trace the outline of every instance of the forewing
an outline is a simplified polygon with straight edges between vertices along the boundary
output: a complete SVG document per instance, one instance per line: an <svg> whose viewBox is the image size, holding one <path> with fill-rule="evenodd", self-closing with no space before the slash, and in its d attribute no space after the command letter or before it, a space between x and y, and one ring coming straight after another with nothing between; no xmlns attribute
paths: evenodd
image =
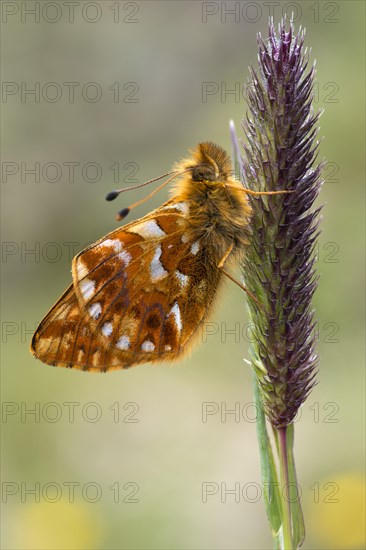
<svg viewBox="0 0 366 550"><path fill-rule="evenodd" d="M114 231L78 255L73 261L73 272L74 286L80 308L86 317L93 333L98 336L101 346L118 354L130 364L175 359L183 352L189 340L205 317L211 296L220 278L219 270L208 273L201 244L192 240L189 230L187 204L170 202L146 217Z"/></svg>

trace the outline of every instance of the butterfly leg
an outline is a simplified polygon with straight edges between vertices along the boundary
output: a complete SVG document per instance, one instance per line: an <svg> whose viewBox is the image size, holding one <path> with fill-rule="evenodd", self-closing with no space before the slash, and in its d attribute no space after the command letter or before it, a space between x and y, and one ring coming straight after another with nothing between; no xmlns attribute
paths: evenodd
<svg viewBox="0 0 366 550"><path fill-rule="evenodd" d="M220 269L222 269L224 265L227 260L233 249L234 245L235 244L231 243L224 255L220 261L217 267Z"/></svg>
<svg viewBox="0 0 366 550"><path fill-rule="evenodd" d="M226 262L232 251L234 246L233 242L229 247L220 261L217 267L221 270L224 275L236 284L245 292L262 308L264 308L263 307L260 301L243 285L238 281L224 269L225 262Z"/></svg>

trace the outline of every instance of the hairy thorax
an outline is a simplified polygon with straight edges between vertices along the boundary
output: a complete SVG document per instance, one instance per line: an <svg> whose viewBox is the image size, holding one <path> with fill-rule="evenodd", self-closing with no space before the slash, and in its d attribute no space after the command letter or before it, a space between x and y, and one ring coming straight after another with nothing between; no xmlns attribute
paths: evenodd
<svg viewBox="0 0 366 550"><path fill-rule="evenodd" d="M183 183L179 193L181 198L186 201L189 208L189 223L187 229L195 234L200 240L203 246L215 250L215 255L223 256L229 247L233 244L233 253L243 250L248 243L251 208L242 185L231 179L225 182L218 181L188 182Z"/></svg>

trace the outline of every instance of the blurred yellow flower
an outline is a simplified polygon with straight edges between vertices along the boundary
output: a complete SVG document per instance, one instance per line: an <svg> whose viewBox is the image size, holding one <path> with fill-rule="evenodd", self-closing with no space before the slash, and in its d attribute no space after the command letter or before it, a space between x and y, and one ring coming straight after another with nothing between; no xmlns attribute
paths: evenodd
<svg viewBox="0 0 366 550"><path fill-rule="evenodd" d="M317 542L324 544L327 548L338 549L366 549L365 522L365 479L361 474L353 473L345 473L334 478L314 484L311 488L314 498L306 500L306 521L308 537L317 537Z"/></svg>
<svg viewBox="0 0 366 550"><path fill-rule="evenodd" d="M25 549L44 550L61 549L65 550L72 549L95 549L101 547L103 529L99 517L90 505L76 502L72 503L61 500L55 503L41 502L28 505L18 519L17 546Z"/></svg>

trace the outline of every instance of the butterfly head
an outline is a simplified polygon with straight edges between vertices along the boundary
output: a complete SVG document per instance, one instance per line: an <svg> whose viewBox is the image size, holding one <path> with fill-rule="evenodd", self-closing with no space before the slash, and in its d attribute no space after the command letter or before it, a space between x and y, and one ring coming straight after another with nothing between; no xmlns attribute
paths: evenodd
<svg viewBox="0 0 366 550"><path fill-rule="evenodd" d="M219 172L216 165L212 163L202 163L204 164L199 164L192 169L191 177L193 182L213 182L218 180L219 176Z"/></svg>
<svg viewBox="0 0 366 550"><path fill-rule="evenodd" d="M191 177L193 182L211 182L226 181L232 172L230 158L222 148L212 142L205 142L197 145L197 147L192 151L191 166Z"/></svg>
<svg viewBox="0 0 366 550"><path fill-rule="evenodd" d="M228 197L227 187L228 183L235 184L234 176L230 157L221 147L211 142L203 142L198 144L195 148L191 150L191 156L184 159L174 166L172 170L177 173L178 179L172 190L172 195L179 194L183 199L196 201L200 204L208 198L216 200L223 194L226 201Z"/></svg>

